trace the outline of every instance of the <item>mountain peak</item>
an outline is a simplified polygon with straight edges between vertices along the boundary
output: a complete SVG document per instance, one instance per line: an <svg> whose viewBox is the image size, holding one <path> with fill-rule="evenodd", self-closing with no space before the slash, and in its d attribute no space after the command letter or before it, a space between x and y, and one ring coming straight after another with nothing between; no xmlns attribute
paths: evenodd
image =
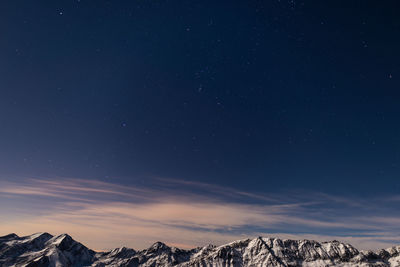
<svg viewBox="0 0 400 267"><path fill-rule="evenodd" d="M156 242L147 250L152 251L161 251L170 250L171 248L164 243L159 241L157 242Z"/></svg>
<svg viewBox="0 0 400 267"><path fill-rule="evenodd" d="M122 247L114 249L109 252L109 255L111 255L115 257L126 257L127 255L132 256L137 252L133 249L125 247Z"/></svg>
<svg viewBox="0 0 400 267"><path fill-rule="evenodd" d="M12 233L4 236L0 236L0 240L7 240L19 238L19 236L14 233Z"/></svg>
<svg viewBox="0 0 400 267"><path fill-rule="evenodd" d="M56 236L52 238L48 241L49 244L56 245L56 246L61 244L64 243L68 243L77 242L73 240L72 237L67 234L62 234L57 236Z"/></svg>
<svg viewBox="0 0 400 267"><path fill-rule="evenodd" d="M36 232L38 233L34 233L34 234L22 237L22 238L31 240L39 238L51 238L54 236L46 232Z"/></svg>

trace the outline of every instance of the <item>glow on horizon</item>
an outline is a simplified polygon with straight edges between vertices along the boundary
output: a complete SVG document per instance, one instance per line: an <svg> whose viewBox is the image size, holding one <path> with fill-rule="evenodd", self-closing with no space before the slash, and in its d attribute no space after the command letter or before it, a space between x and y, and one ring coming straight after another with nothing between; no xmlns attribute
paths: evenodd
<svg viewBox="0 0 400 267"><path fill-rule="evenodd" d="M300 200L294 197L285 200L273 195L261 195L239 192L229 188L206 184L175 180L161 180L161 184L175 184L177 187L125 186L117 184L91 180L65 179L25 179L19 182L3 181L0 185L0 198L5 205L0 205L0 212L7 217L0 222L0 234L16 233L20 235L26 235L38 232L48 232L52 234L67 233L86 245L97 250L106 250L121 246L127 246L142 250L157 241L184 248L189 248L210 244L224 244L235 240L260 236L273 236L281 238L327 240L336 239L354 244L357 248L372 249L386 247L400 241L399 234L400 216L373 217L374 207L371 205L369 217L351 213L353 207L367 207L368 204L354 199L339 198L321 194L310 194L310 198ZM331 216L325 212L333 211L346 211L343 216ZM333 208L323 207L331 203L341 203ZM314 205L319 205L319 214L315 213ZM353 231L358 228L357 235L345 234ZM201 192L195 190L201 188Z"/></svg>

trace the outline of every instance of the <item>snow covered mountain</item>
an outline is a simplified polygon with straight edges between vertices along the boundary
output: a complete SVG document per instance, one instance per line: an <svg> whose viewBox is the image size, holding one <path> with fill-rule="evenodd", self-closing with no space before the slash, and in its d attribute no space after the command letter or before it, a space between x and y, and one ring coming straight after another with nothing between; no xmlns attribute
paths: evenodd
<svg viewBox="0 0 400 267"><path fill-rule="evenodd" d="M277 266L281 267L298 266L316 267L339 266L385 266L396 267L400 266L400 246L394 247L377 252L367 251L359 251L350 245L335 241L321 243L310 240L284 240L273 238L260 238L241 240L220 246L211 245L190 250L184 250L168 246L160 242L153 244L150 248L140 251L123 247L106 252L96 252L75 241L68 235L53 236L47 233L38 233L29 236L19 237L14 234L0 237L0 266L27 267L79 267L86 266L103 267L107 266L114 267L122 266L133 267L167 266L188 267L212 267Z"/></svg>

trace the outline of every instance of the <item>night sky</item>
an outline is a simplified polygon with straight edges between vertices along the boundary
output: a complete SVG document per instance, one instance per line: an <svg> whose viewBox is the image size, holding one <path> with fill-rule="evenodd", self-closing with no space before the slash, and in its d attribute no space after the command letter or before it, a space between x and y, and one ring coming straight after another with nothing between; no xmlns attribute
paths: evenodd
<svg viewBox="0 0 400 267"><path fill-rule="evenodd" d="M196 195L195 199L219 195L224 188L236 192L279 197L279 203L287 202L288 197L296 194L296 199L318 194L339 198L356 197L358 202L363 203L372 197L398 199L377 206L372 210L364 206L360 216L381 210L384 217L399 208L400 181L400 21L398 1L298 1L294 0L236 1L133 1L77 0L39 1L14 0L0 2L0 180L20 187L33 179L63 183L75 178L85 183L93 181L126 187L157 188L156 195ZM10 207L28 208L12 196L16 191L4 191L1 196L9 200L0 209L5 214L11 214ZM317 233L303 227L295 233L344 235L343 231L326 229ZM220 197L212 203L259 203L253 199L233 199ZM307 209L307 214L327 208L330 212L339 206L339 201ZM245 224L240 234L264 231ZM37 199L37 195L23 194L22 198ZM123 201L114 196L109 202Z"/></svg>

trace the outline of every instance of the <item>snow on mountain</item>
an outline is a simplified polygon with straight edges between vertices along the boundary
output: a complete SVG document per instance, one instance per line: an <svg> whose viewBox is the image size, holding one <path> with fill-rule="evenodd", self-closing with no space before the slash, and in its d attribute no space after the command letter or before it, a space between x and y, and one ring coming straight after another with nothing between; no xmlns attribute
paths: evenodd
<svg viewBox="0 0 400 267"><path fill-rule="evenodd" d="M165 267L169 266L186 267L236 267L259 266L286 267L302 266L307 267L320 267L335 266L348 267L352 266L367 267L373 266L378 267L400 267L400 246L384 249L377 252L367 251L359 251L350 245L336 241L324 242L320 243L312 240L283 240L275 238L260 238L241 240L220 246L211 245L190 250L184 250L166 245L158 241L146 250L138 251L124 247L105 252L95 252L89 249L66 234L55 236L45 233L39 233L19 238L15 233L0 237L0 267L81 267L85 266L102 267L145 267L156 266Z"/></svg>
<svg viewBox="0 0 400 267"><path fill-rule="evenodd" d="M75 241L69 236L65 234L55 237L47 233L39 233L28 236L20 237L14 234L8 235L4 237L0 237L0 266L25 266L27 267L42 266L61 267L66 266L90 266L94 256L95 252L87 248L81 244Z"/></svg>

